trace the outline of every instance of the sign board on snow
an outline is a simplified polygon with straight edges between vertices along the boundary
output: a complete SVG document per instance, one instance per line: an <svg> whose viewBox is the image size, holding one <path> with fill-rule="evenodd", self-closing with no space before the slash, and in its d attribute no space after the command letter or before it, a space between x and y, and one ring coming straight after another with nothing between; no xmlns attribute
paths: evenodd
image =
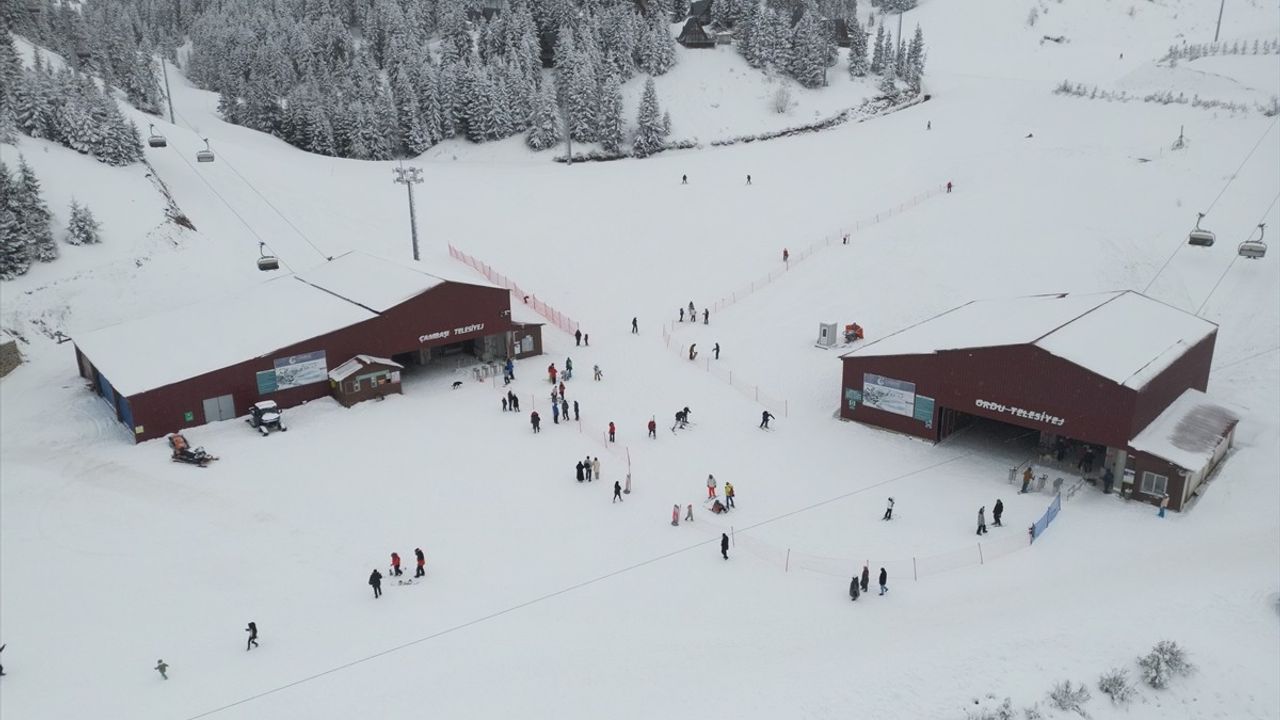
<svg viewBox="0 0 1280 720"><path fill-rule="evenodd" d="M908 417L913 417L916 384L870 373L864 373L864 383L862 392L864 405L884 411Z"/></svg>

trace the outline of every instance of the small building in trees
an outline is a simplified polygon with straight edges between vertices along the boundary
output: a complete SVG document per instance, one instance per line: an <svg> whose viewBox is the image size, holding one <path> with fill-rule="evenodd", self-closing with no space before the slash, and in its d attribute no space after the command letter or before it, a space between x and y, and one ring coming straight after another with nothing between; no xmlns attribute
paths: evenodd
<svg viewBox="0 0 1280 720"><path fill-rule="evenodd" d="M707 33L697 18L691 17L686 22L676 41L686 48L715 48L716 40Z"/></svg>

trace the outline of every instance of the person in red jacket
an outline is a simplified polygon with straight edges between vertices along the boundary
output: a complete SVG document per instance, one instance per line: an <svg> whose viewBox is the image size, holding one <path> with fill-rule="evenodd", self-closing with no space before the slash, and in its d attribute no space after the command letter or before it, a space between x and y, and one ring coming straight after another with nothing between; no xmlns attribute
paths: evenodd
<svg viewBox="0 0 1280 720"><path fill-rule="evenodd" d="M651 417L651 419L648 423L648 432L650 438L656 438L656 419Z"/></svg>
<svg viewBox="0 0 1280 720"><path fill-rule="evenodd" d="M616 428L614 422L611 421L608 426L608 433L609 441L614 443L615 439Z"/></svg>
<svg viewBox="0 0 1280 720"><path fill-rule="evenodd" d="M555 385L557 372L554 362L548 366L548 373L550 380L551 384Z"/></svg>
<svg viewBox="0 0 1280 720"><path fill-rule="evenodd" d="M396 576L402 575L401 564L401 560L397 552L393 552L391 555L392 574Z"/></svg>

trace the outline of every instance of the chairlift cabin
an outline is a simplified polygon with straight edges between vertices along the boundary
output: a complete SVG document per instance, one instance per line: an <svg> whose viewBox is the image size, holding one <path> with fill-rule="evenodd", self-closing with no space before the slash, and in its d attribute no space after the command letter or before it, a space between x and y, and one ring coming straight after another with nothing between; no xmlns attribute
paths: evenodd
<svg viewBox="0 0 1280 720"><path fill-rule="evenodd" d="M280 267L278 257L265 254L265 243L260 242L260 257L257 261L257 266L260 271L267 271L276 270Z"/></svg>
<svg viewBox="0 0 1280 720"><path fill-rule="evenodd" d="M1215 241L1215 234L1208 230L1200 229L1200 222L1206 214L1199 212L1195 228L1189 233L1188 242L1190 245L1207 247L1213 246Z"/></svg>
<svg viewBox="0 0 1280 720"><path fill-rule="evenodd" d="M153 148L162 148L167 146L167 142L166 138L155 130L154 124L150 124L150 132L148 140L148 145Z"/></svg>
<svg viewBox="0 0 1280 720"><path fill-rule="evenodd" d="M214 162L215 157L209 146L209 142L207 138L203 140L206 144L206 148L197 152L196 157L197 161L202 163L207 162Z"/></svg>
<svg viewBox="0 0 1280 720"><path fill-rule="evenodd" d="M1267 247L1262 238L1265 232L1265 223L1259 225L1260 234L1257 240L1248 239L1240 244L1238 250L1238 254L1243 257L1250 259L1255 259L1265 257Z"/></svg>

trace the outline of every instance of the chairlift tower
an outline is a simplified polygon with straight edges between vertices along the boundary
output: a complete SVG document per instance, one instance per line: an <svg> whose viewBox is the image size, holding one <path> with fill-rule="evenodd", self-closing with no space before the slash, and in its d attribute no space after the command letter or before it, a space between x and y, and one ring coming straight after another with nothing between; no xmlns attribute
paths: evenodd
<svg viewBox="0 0 1280 720"><path fill-rule="evenodd" d="M402 165L393 169L396 176L394 182L406 185L408 193L408 202L410 218L413 256L414 261L420 260L419 242L416 226L416 217L413 186L423 182L421 167L406 167Z"/></svg>

